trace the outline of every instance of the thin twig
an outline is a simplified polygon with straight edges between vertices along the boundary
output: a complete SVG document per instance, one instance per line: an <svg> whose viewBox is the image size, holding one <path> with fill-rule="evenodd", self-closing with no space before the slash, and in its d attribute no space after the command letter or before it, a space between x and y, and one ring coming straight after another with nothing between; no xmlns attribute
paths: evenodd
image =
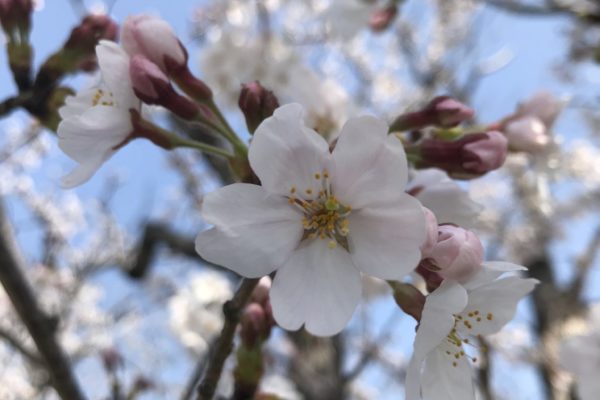
<svg viewBox="0 0 600 400"><path fill-rule="evenodd" d="M36 352L28 348L18 338L13 335L13 333L3 328L0 328L0 338L4 339L8 344L18 351L30 362L34 364L39 364L43 362L40 357Z"/></svg>
<svg viewBox="0 0 600 400"><path fill-rule="evenodd" d="M241 311L247 302L251 295L253 290L258 283L258 279L243 279L233 298L224 304L223 310L225 318L224 325L220 334L209 356L208 364L202 380L198 388L198 400L212 400L222 373L224 362L231 353L233 349L233 341L236 329L239 322Z"/></svg>
<svg viewBox="0 0 600 400"><path fill-rule="evenodd" d="M52 384L61 398L65 400L84 400L85 398L74 376L68 357L56 339L55 330L55 325L47 315L41 309L33 292L23 274L24 268L23 263L15 242L11 228L2 208L0 208L0 259L2 263L0 270L0 280L17 313L25 325L46 365L48 373L52 380Z"/></svg>

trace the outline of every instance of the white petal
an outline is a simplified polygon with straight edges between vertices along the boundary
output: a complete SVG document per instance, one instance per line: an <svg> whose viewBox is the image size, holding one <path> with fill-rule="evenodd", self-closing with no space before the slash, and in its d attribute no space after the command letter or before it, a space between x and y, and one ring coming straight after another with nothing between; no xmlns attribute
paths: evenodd
<svg viewBox="0 0 600 400"><path fill-rule="evenodd" d="M127 110L131 108L138 109L140 102L134 94L129 73L129 56L120 46L113 42L106 40L101 40L99 45L96 46L96 52L99 66L103 79L111 93L113 94L118 107Z"/></svg>
<svg viewBox="0 0 600 400"><path fill-rule="evenodd" d="M113 107L98 106L88 109L82 116L65 119L58 126L57 132L59 139L59 147L68 155L75 160L81 163L86 162L89 158L94 159L100 154L105 154L119 144L123 142L132 131L132 127L129 114Z"/></svg>
<svg viewBox="0 0 600 400"><path fill-rule="evenodd" d="M330 157L328 145L322 137L312 130L305 127L303 119L304 112L300 104L288 104L277 109L272 117L268 118L257 128L249 149L249 160L252 168L261 181L262 185L268 192L289 195L292 187L298 189L298 195L302 195L309 188L315 195L321 188L321 181L314 178L316 173L322 174L324 168L328 168Z"/></svg>
<svg viewBox="0 0 600 400"><path fill-rule="evenodd" d="M223 229L213 228L200 233L196 240L196 251L206 260L230 269L245 277L252 278L258 278L270 273L284 264L298 245L302 235L303 229L300 222L296 223L289 221L259 223L242 225Z"/></svg>
<svg viewBox="0 0 600 400"><path fill-rule="evenodd" d="M405 383L407 400L420 400L421 373L422 365L428 354L444 344L447 336L454 327L455 322L454 315L462 311L467 303L467 292L462 286L446 279L437 289L427 296L414 344L414 351L408 369Z"/></svg>
<svg viewBox="0 0 600 400"><path fill-rule="evenodd" d="M489 283L495 280L501 276L507 273L517 272L526 270L526 268L516 264L500 261L487 261L482 263L482 267L478 273L467 282L462 285L468 290L473 290L478 287Z"/></svg>
<svg viewBox="0 0 600 400"><path fill-rule="evenodd" d="M446 279L437 289L427 296L421 319L415 340L413 357L422 361L426 354L443 342L448 334L453 329L455 320L453 315L460 313L465 307L467 303L467 292L462 286Z"/></svg>
<svg viewBox="0 0 600 400"><path fill-rule="evenodd" d="M388 127L383 121L373 117L352 118L344 125L333 153L336 169L333 185L335 194L343 203L350 204L354 209L386 203L394 202L403 195L406 186L408 170L406 157L402 144L398 138L393 135L387 135Z"/></svg>
<svg viewBox="0 0 600 400"><path fill-rule="evenodd" d="M278 324L285 329L292 330L298 329L304 324L307 331L317 336L329 336L340 332L350 319L361 297L361 285L360 274L353 265L349 255L344 249L339 246L333 249L329 249L325 240L316 239L295 251L286 264L278 270L271 289L270 296L274 317Z"/></svg>
<svg viewBox="0 0 600 400"><path fill-rule="evenodd" d="M413 270L419 263L421 256L420 247L425 240L426 233L425 220L421 205L418 201L411 196L404 193L395 203L376 207L367 207L357 211L352 211L349 217L349 233L348 237L350 249L354 263L364 273L383 279L389 279L398 280Z"/></svg>
<svg viewBox="0 0 600 400"><path fill-rule="evenodd" d="M511 277L499 279L488 284L477 288L469 292L469 298L468 303L464 310L461 314L465 320L469 320L472 328L468 328L462 324L457 324L457 329L465 333L475 335L487 335L498 332L502 327L512 319L516 310L517 303L525 296L533 290L538 281L534 279L525 279L518 277L511 276ZM478 316L469 317L468 314L478 311Z"/></svg>
<svg viewBox="0 0 600 400"><path fill-rule="evenodd" d="M75 187L87 182L106 160L111 157L114 151L106 151L108 152L96 154L93 158L87 159L78 166L71 172L65 176L61 178L61 186L66 189Z"/></svg>
<svg viewBox="0 0 600 400"><path fill-rule="evenodd" d="M59 113L61 119L65 119L73 117L79 117L92 106L93 99L97 92L97 88L90 88L79 91L75 96L68 96L65 100L65 105L60 108Z"/></svg>
<svg viewBox="0 0 600 400"><path fill-rule="evenodd" d="M456 360L452 354L448 356L445 352L450 346L441 347L429 354L425 361L421 380L422 400L474 400L475 396L470 365L464 356ZM456 362L456 367L451 363Z"/></svg>
<svg viewBox="0 0 600 400"><path fill-rule="evenodd" d="M206 222L214 225L220 229L224 230L234 227L251 224L263 224L273 222L289 221L297 224L298 228L302 230L302 222L303 214L296 208L288 203L287 199L282 196L270 194L261 186L241 183L237 183L220 188L206 195L203 202L201 214Z"/></svg>
<svg viewBox="0 0 600 400"><path fill-rule="evenodd" d="M459 187L455 182L450 179L446 173L440 170L432 168L418 171L410 182L408 191L413 190L417 191L416 197L423 205L431 210L435 215L439 223L452 223L466 228L473 227L483 206L471 200L468 193Z"/></svg>

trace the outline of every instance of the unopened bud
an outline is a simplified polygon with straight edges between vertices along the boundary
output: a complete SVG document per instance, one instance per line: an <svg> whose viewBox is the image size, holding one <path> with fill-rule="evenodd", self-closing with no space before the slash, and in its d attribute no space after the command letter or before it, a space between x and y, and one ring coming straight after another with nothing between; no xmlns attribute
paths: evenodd
<svg viewBox="0 0 600 400"><path fill-rule="evenodd" d="M117 38L118 30L118 25L106 15L88 15L83 19L79 25L72 29L67 41L63 45L61 49L49 57L40 68L35 80L34 86L41 88L48 87L52 85L65 75L71 73L82 70L88 72L94 71L97 67L96 47L101 40L109 40L113 41Z"/></svg>
<svg viewBox="0 0 600 400"><path fill-rule="evenodd" d="M519 118L510 121L503 127L503 131L507 137L510 149L514 151L519 151L534 154L542 152L546 149L550 142L546 127L542 121L536 117L530 116Z"/></svg>
<svg viewBox="0 0 600 400"><path fill-rule="evenodd" d="M398 13L398 9L396 4L392 4L382 9L376 10L371 16L369 23L371 30L375 32L380 32L386 30L392 23L395 19Z"/></svg>
<svg viewBox="0 0 600 400"><path fill-rule="evenodd" d="M549 92L545 91L540 91L525 102L521 103L518 108L516 115L519 116L532 116L538 118L544 125L548 129L550 129L563 108L564 102Z"/></svg>
<svg viewBox="0 0 600 400"><path fill-rule="evenodd" d="M193 119L199 112L198 106L186 97L176 92L165 73L154 63L141 55L134 55L130 61L130 76L135 94L139 98L145 103L162 106L184 119Z"/></svg>
<svg viewBox="0 0 600 400"><path fill-rule="evenodd" d="M73 28L68 39L63 46L66 49L83 53L94 55L96 46L100 40L104 39L113 41L116 40L118 32L118 25L109 17L105 15L87 15L77 27Z"/></svg>
<svg viewBox="0 0 600 400"><path fill-rule="evenodd" d="M154 383L147 378L147 377L141 375L137 377L136 378L133 384L132 391L132 392L136 394L144 392L152 389L155 387ZM134 396L129 396L129 398L134 398Z"/></svg>
<svg viewBox="0 0 600 400"><path fill-rule="evenodd" d="M271 288L272 282L271 278L268 276L263 276L259 281L257 285L254 289L251 295L250 300L251 303L257 303L264 306L268 303L269 297L269 293Z"/></svg>
<svg viewBox="0 0 600 400"><path fill-rule="evenodd" d="M250 348L254 347L257 343L263 342L270 333L271 325L268 320L268 318L263 307L257 303L250 303L245 308L240 320L240 336L243 343L246 347Z"/></svg>
<svg viewBox="0 0 600 400"><path fill-rule="evenodd" d="M249 132L253 133L260 124L264 120L272 115L275 109L279 107L279 103L277 98L273 93L273 92L266 89L257 81L247 84L243 84L238 103L241 110L244 115Z"/></svg>
<svg viewBox="0 0 600 400"><path fill-rule="evenodd" d="M101 355L103 365L106 371L111 372L115 372L118 367L123 363L122 357L119 352L112 348L102 350Z"/></svg>
<svg viewBox="0 0 600 400"><path fill-rule="evenodd" d="M427 291L431 293L440 286L444 279L437 273L428 268L424 267L423 260L414 271L419 274L424 280L426 284Z"/></svg>
<svg viewBox="0 0 600 400"><path fill-rule="evenodd" d="M454 98L447 96L438 96L429 102L429 104L422 110L401 115L391 124L390 131L396 131L417 130L429 126L436 126L444 128L449 128L454 127L467 120L471 119L475 111Z"/></svg>
<svg viewBox="0 0 600 400"><path fill-rule="evenodd" d="M443 278L464 281L474 275L481 267L484 255L484 250L480 240L474 233L463 228L452 225L441 225L438 229L438 237L437 244L432 247L428 252L424 253L424 257L420 265L427 269L437 273Z"/></svg>
<svg viewBox="0 0 600 400"><path fill-rule="evenodd" d="M438 222L436 217L431 210L425 207L422 207L425 216L426 226L426 238L425 242L421 245L420 249L422 254L429 252L437 243L438 235Z"/></svg>
<svg viewBox="0 0 600 400"><path fill-rule="evenodd" d="M508 142L504 135L497 131L489 131L491 132L468 134L456 140L446 140L434 138L427 138L422 140L419 145L420 159L417 163L419 168L436 167L446 171L450 176L460 179L468 179L478 177L502 166L506 158Z"/></svg>
<svg viewBox="0 0 600 400"><path fill-rule="evenodd" d="M21 40L28 36L31 26L31 16L33 9L33 0L0 0L0 23L4 31L10 39L16 39L13 34L18 33Z"/></svg>
<svg viewBox="0 0 600 400"><path fill-rule="evenodd" d="M172 28L167 22L159 18L148 15L129 16L124 23L121 38L122 46L130 56L141 55L148 59L157 65L163 72L168 73L165 62L167 57L175 66L186 67L188 58L188 55Z"/></svg>

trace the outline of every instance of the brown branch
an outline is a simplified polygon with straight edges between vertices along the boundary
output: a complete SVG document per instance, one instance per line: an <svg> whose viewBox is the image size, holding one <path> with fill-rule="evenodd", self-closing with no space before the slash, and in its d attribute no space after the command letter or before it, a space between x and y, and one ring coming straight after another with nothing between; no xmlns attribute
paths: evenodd
<svg viewBox="0 0 600 400"><path fill-rule="evenodd" d="M164 244L172 251L200 261L209 266L222 270L224 269L203 259L195 250L195 246L194 239L175 232L172 228L165 224L157 222L150 222L145 226L143 234L136 249L136 253L132 262L126 267L128 275L132 278L137 279L142 279L146 274L156 255L159 245Z"/></svg>
<svg viewBox="0 0 600 400"><path fill-rule="evenodd" d="M34 293L23 275L24 267L8 221L0 207L0 258L1 262L0 269L0 280L17 313L21 318L33 340L46 366L47 371L51 378L53 386L61 398L65 400L84 400L85 398L74 376L68 357L58 342L55 333L56 324L43 312L38 303Z"/></svg>
<svg viewBox="0 0 600 400"><path fill-rule="evenodd" d="M245 277L242 281L233 298L224 304L223 311L225 319L223 328L212 349L204 376L198 388L198 400L212 400L218 383L222 373L224 363L233 350L233 341L236 329L239 322L241 312L251 295L253 290L258 283L258 279L246 279Z"/></svg>

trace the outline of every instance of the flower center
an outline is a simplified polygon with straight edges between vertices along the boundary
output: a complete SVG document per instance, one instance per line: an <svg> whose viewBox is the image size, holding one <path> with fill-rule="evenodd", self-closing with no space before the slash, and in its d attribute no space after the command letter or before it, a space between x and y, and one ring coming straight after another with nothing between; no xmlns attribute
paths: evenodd
<svg viewBox="0 0 600 400"><path fill-rule="evenodd" d="M103 106L113 106L115 105L112 93L104 91L105 90L98 88L100 89L97 89L93 97L92 98L92 106L102 105Z"/></svg>
<svg viewBox="0 0 600 400"><path fill-rule="evenodd" d="M451 358L453 368L457 366L457 362L463 357L467 357L473 362L477 361L477 357L471 357L464 352L463 344L472 346L478 349L480 352L484 353L488 350L486 346L476 346L472 344L468 338L463 338L461 334L457 331L457 325L462 325L468 330L473 329L473 325L481 323L485 321L493 321L493 313L488 313L484 315L478 310L474 310L469 312L464 312L459 315L454 315L455 321L454 327L452 330L446 337L446 346L445 354Z"/></svg>
<svg viewBox="0 0 600 400"><path fill-rule="evenodd" d="M336 248L338 244L348 251L349 249L347 237L349 232L349 222L347 218L351 211L351 207L340 202L332 193L332 189L329 180L329 175L327 170L323 170L322 172L314 174L314 179L318 182L321 189L316 192L311 188L304 189L304 192L299 194L296 187L292 185L288 199L289 203L297 207L304 213L304 217L302 221L304 232L302 240L312 240L317 238L328 241L328 247L332 249Z"/></svg>

